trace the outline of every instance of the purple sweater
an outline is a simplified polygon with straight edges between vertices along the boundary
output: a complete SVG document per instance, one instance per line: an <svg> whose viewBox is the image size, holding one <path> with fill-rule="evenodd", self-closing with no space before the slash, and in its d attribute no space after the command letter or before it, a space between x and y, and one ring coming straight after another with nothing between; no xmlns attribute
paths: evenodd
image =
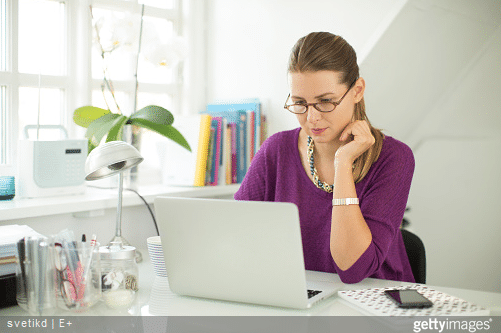
<svg viewBox="0 0 501 333"><path fill-rule="evenodd" d="M317 188L309 178L303 167L297 147L300 128L275 134L266 140L256 155L234 199L239 200L270 201L296 203L299 211L305 266L309 270L337 273L344 283L357 283L367 277L410 282L414 280L399 227L405 210L414 169L414 158L411 149L403 143L389 136L385 137L380 156L363 179L355 185L361 211L372 234L372 242L358 260L347 271L342 271L335 263L330 252L330 238L332 203L332 194Z"/></svg>

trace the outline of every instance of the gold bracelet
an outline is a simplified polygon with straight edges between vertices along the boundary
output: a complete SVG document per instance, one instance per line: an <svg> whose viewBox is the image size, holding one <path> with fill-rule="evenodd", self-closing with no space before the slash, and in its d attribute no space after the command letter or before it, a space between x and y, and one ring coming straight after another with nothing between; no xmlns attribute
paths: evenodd
<svg viewBox="0 0 501 333"><path fill-rule="evenodd" d="M357 198L341 198L337 199L333 199L332 201L332 205L335 206L346 205L355 204L359 204L359 199Z"/></svg>

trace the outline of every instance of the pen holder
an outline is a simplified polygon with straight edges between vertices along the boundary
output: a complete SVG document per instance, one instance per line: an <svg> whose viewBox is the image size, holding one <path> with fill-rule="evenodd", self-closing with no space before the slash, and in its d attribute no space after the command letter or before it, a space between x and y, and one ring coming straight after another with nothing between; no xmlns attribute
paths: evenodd
<svg viewBox="0 0 501 333"><path fill-rule="evenodd" d="M50 315L54 313L56 308L56 301L54 293L54 285L53 272L51 262L52 251L50 251L50 244L47 238L43 237L31 237L24 238L18 242L18 252L16 270L16 297L19 306L33 315Z"/></svg>
<svg viewBox="0 0 501 333"><path fill-rule="evenodd" d="M101 297L101 289L99 247L98 243L93 248L87 243L81 243L78 247L65 244L55 243L52 245L55 288L58 307L67 310L74 312L84 312L97 303Z"/></svg>

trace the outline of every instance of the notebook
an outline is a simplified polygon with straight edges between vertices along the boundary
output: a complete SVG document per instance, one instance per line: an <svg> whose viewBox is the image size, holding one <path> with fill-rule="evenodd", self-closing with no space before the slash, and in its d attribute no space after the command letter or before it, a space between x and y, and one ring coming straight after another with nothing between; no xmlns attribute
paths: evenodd
<svg viewBox="0 0 501 333"><path fill-rule="evenodd" d="M227 200L182 198L158 197L155 200L155 210L165 259L165 263L170 289L176 294L231 301L301 309L308 308L313 304L336 293L345 284L325 281L307 281L303 255L298 211L297 206L291 203L260 202Z"/></svg>

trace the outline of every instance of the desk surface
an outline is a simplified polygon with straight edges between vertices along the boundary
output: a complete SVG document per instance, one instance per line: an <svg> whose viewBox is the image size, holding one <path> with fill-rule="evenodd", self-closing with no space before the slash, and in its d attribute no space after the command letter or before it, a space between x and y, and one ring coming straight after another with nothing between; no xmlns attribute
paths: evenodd
<svg viewBox="0 0 501 333"><path fill-rule="evenodd" d="M364 312L335 295L318 303L309 309L303 310L289 309L247 304L187 297L174 294L169 290L167 278L156 277L147 255L147 251L143 249L144 259L139 265L139 290L137 299L134 305L128 310L109 310L103 302L99 303L84 314L76 314L59 309L55 315L68 316L74 315L107 316L128 315L155 316L291 316L357 316L364 315ZM485 292L454 288L429 286L432 288L480 305L489 309L492 316L501 316L501 293ZM408 283L368 278L357 284L346 284L344 289L360 289L380 287L390 287L408 285ZM339 275L308 271L309 276L321 281L327 281L340 282ZM0 310L0 316L25 316L29 314L18 306L14 306Z"/></svg>

